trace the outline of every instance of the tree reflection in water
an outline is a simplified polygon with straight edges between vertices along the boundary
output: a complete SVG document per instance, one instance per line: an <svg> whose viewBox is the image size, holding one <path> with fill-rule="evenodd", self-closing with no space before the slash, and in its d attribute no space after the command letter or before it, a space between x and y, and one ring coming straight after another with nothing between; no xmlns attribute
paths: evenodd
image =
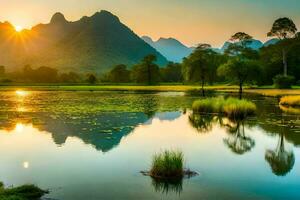
<svg viewBox="0 0 300 200"><path fill-rule="evenodd" d="M232 151L233 152L240 155L245 153L251 150L255 145L255 141L251 138L247 136L246 137L245 130L244 120L239 120L233 123L235 125L231 126L227 126L228 128L228 132L230 133L229 137L224 139L224 142Z"/></svg>
<svg viewBox="0 0 300 200"><path fill-rule="evenodd" d="M214 116L212 115L204 115L192 113L192 114L189 115L189 122L193 128L194 127L198 132L203 133L207 133L211 131L213 127Z"/></svg>
<svg viewBox="0 0 300 200"><path fill-rule="evenodd" d="M278 142L276 149L272 150L267 150L265 154L265 158L268 163L269 163L273 173L278 176L284 176L289 173L292 169L294 165L295 161L295 157L293 151L287 151L285 148L285 144L284 135L282 134L280 134Z"/></svg>

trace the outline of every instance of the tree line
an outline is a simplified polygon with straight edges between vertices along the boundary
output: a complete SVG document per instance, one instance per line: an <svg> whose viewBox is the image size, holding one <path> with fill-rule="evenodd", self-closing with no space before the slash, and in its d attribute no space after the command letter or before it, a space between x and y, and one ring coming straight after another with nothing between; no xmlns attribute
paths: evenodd
<svg viewBox="0 0 300 200"><path fill-rule="evenodd" d="M237 32L229 38L230 44L224 53L218 53L208 44L199 44L191 54L180 63L170 63L161 69L156 63L156 56L152 55L145 56L140 62L133 66L129 67L123 64L113 67L111 71L101 75L97 75L92 73L87 74L83 74L75 72L64 73L60 73L55 69L47 67L41 67L33 70L30 66L25 66L21 72L17 73L6 74L4 81L17 80L32 82L45 82L50 83L54 82L67 83L79 83L86 82L92 84L99 82L108 83L134 83L148 85L155 85L161 82L193 84L200 84L202 87L202 94L205 95L204 87L206 84L225 83L237 84L240 89L240 94L242 94L243 84L268 85L274 85L279 88L289 88L293 84L300 83L300 35L294 22L288 18L279 18L273 24L270 30L266 35L273 38L277 38L278 42L269 46L265 46L258 50L253 50L249 45L252 41L253 37L247 33L241 32ZM0 76L4 77L5 72L5 68L0 66Z"/></svg>

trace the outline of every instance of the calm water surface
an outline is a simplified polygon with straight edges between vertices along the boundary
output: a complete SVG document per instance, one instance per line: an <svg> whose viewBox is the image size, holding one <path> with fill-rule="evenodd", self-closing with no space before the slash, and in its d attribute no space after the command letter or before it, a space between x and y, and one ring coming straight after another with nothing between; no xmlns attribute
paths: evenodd
<svg viewBox="0 0 300 200"><path fill-rule="evenodd" d="M89 199L251 199L300 199L300 115L296 111L288 112L283 108L278 107L278 99L253 96L246 97L254 101L258 108L257 116L243 121L233 121L219 116L202 116L194 114L190 111L191 104L199 96L177 92L145 93L105 92L0 92L0 178L7 186L33 183L52 192L45 198L66 200ZM179 149L184 152L187 167L198 172L199 176L184 180L180 183L174 184L158 183L140 174L139 171L149 169L153 154L165 149Z"/></svg>

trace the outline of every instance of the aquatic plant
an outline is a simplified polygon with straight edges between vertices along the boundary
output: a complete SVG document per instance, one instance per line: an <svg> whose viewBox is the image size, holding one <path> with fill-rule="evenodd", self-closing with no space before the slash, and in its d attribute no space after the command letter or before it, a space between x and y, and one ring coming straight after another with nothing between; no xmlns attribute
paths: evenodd
<svg viewBox="0 0 300 200"><path fill-rule="evenodd" d="M234 98L231 98L225 99L221 97L213 98L208 98L195 101L192 106L193 111L197 113L213 113L224 114L230 118L244 118L246 117L254 114L256 110L256 105L250 101L246 100L242 100Z"/></svg>
<svg viewBox="0 0 300 200"><path fill-rule="evenodd" d="M49 192L44 190L43 190L34 185L25 185L17 187L5 188L4 189L4 185L1 181L0 183L0 199L7 200L5 199L13 200L11 199L22 200L37 200L41 198L43 196Z"/></svg>
<svg viewBox="0 0 300 200"><path fill-rule="evenodd" d="M280 105L295 107L300 107L300 95L296 95L298 96L285 96L280 99Z"/></svg>
<svg viewBox="0 0 300 200"><path fill-rule="evenodd" d="M184 162L184 157L182 152L180 151L171 151L167 150L165 151L154 155L150 172L150 176L156 178L182 178L184 175L184 170L183 166Z"/></svg>

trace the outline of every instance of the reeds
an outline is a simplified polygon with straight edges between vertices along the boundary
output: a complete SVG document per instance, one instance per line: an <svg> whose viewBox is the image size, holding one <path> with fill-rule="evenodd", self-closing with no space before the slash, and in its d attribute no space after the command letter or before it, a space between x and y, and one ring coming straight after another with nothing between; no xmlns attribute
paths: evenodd
<svg viewBox="0 0 300 200"><path fill-rule="evenodd" d="M193 104L192 108L194 112L199 113L225 114L227 117L237 119L244 118L251 115L255 114L256 109L256 105L250 101L246 100L242 100L235 98L231 98L225 99L221 97L216 97L214 98L208 98L200 100L195 101Z"/></svg>
<svg viewBox="0 0 300 200"><path fill-rule="evenodd" d="M160 178L164 179L173 178L182 178L184 175L184 157L182 152L180 151L171 151L167 150L160 153L154 155L150 172L150 176L154 178Z"/></svg>

